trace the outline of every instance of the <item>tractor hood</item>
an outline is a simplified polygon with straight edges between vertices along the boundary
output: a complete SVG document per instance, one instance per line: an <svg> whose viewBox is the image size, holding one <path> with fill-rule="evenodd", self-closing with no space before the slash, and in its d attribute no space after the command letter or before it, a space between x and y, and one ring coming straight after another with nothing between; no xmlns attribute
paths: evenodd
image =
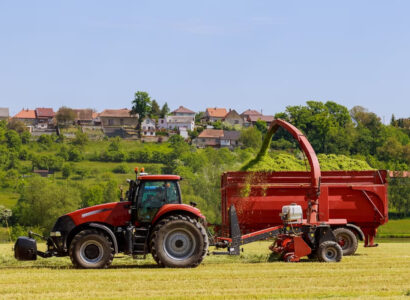
<svg viewBox="0 0 410 300"><path fill-rule="evenodd" d="M118 202L106 203L85 208L77 210L73 212L67 214L74 222L76 226L80 225L80 224L92 222L105 223L109 224L113 226L123 226L126 222L130 220L130 202Z"/></svg>

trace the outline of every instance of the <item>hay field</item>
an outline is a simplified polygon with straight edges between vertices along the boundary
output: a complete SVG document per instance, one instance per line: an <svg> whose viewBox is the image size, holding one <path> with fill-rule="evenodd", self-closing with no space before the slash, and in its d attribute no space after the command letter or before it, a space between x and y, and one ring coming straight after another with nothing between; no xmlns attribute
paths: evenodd
<svg viewBox="0 0 410 300"><path fill-rule="evenodd" d="M298 298L346 298L365 299L383 297L409 299L410 293L410 243L392 241L383 243L377 248L364 248L360 246L355 256L344 257L341 263L329 264L305 261L298 263L268 262L268 242L259 242L245 246L242 257L208 256L197 269L167 269L157 268L152 259L142 260L133 260L118 254L111 269L99 270L81 270L73 269L68 258L39 259L34 262L16 262L12 255L12 244L0 244L0 298L5 299L135 299L156 299L160 298L181 299L228 299L232 298L249 299L283 298L287 299Z"/></svg>

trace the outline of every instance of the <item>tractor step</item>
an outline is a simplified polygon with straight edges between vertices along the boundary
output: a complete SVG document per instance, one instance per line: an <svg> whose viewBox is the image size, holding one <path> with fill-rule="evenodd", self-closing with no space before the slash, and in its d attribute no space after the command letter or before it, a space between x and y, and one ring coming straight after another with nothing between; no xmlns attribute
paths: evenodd
<svg viewBox="0 0 410 300"><path fill-rule="evenodd" d="M147 250L147 244L148 240L149 228L142 227L140 228L135 228L134 233L133 253L132 254L134 259L144 259L146 258Z"/></svg>

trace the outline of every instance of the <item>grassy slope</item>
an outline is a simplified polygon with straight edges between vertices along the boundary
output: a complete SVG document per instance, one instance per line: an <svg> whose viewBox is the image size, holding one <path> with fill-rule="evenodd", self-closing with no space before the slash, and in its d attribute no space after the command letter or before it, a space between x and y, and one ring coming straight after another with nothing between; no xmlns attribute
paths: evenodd
<svg viewBox="0 0 410 300"><path fill-rule="evenodd" d="M392 298L399 298L410 294L408 282L410 275L410 254L408 250L409 243L383 243L377 248L359 248L357 255L343 258L342 262L337 264L327 264L307 261L299 263L265 262L269 253L267 241L246 245L243 257L232 257L210 256L196 269L165 269L157 268L152 259L141 261L135 261L128 258L115 258L112 268L105 270L80 270L72 269L68 258L52 258L47 260L41 259L35 262L17 262L12 258L11 244L0 245L0 271L2 275L0 290L3 299L25 298L58 299L70 298L83 299L106 298L112 299L169 298L212 298L216 299L237 298L335 298L344 297L364 299L388 296Z"/></svg>

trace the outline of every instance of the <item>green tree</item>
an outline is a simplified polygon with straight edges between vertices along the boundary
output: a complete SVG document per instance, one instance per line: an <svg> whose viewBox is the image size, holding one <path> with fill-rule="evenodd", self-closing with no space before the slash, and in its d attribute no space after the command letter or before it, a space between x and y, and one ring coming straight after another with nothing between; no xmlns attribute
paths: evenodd
<svg viewBox="0 0 410 300"><path fill-rule="evenodd" d="M21 140L23 144L28 144L30 142L31 136L30 132L26 130L22 132L21 131L20 137L21 135Z"/></svg>
<svg viewBox="0 0 410 300"><path fill-rule="evenodd" d="M14 130L20 134L22 134L24 132L28 132L27 127L23 122L17 119L11 119L7 125L8 129Z"/></svg>
<svg viewBox="0 0 410 300"><path fill-rule="evenodd" d="M259 149L262 144L262 134L259 130L254 127L248 127L250 128L242 129L239 141L246 147L252 148L255 149Z"/></svg>
<svg viewBox="0 0 410 300"><path fill-rule="evenodd" d="M7 142L8 147L17 151L19 151L22 143L21 138L17 132L13 130L8 130L5 135Z"/></svg>
<svg viewBox="0 0 410 300"><path fill-rule="evenodd" d="M64 106L60 108L56 114L56 118L57 122L58 125L63 127L66 126L73 124L74 121L76 116L75 111L72 109Z"/></svg>
<svg viewBox="0 0 410 300"><path fill-rule="evenodd" d="M161 117L161 111L160 107L155 99L153 99L151 105L151 109L150 114L152 118L159 119L157 118Z"/></svg>
<svg viewBox="0 0 410 300"><path fill-rule="evenodd" d="M17 223L23 226L38 226L44 229L44 233L49 232L59 216L72 211L78 208L80 203L80 196L77 190L66 185L58 185L45 178L36 176L27 180L27 183L21 188L20 197L16 205L13 209L13 215L16 217Z"/></svg>
<svg viewBox="0 0 410 300"><path fill-rule="evenodd" d="M170 112L169 106L168 106L167 102L165 102L162 107L161 110L160 116L161 118L165 118Z"/></svg>
<svg viewBox="0 0 410 300"><path fill-rule="evenodd" d="M132 106L133 104L131 111L132 114L138 114L137 130L138 130L140 136L141 124L143 120L144 120L146 116L148 116L151 110L151 99L148 93L146 92L141 91L137 91L134 96L134 100L132 102Z"/></svg>
<svg viewBox="0 0 410 300"><path fill-rule="evenodd" d="M195 114L195 124L200 124L202 119L205 117L205 112L202 111Z"/></svg>
<svg viewBox="0 0 410 300"><path fill-rule="evenodd" d="M255 123L256 130L257 128L262 134L266 134L266 133L268 129L268 127L266 121L264 121L260 119L258 119Z"/></svg>

